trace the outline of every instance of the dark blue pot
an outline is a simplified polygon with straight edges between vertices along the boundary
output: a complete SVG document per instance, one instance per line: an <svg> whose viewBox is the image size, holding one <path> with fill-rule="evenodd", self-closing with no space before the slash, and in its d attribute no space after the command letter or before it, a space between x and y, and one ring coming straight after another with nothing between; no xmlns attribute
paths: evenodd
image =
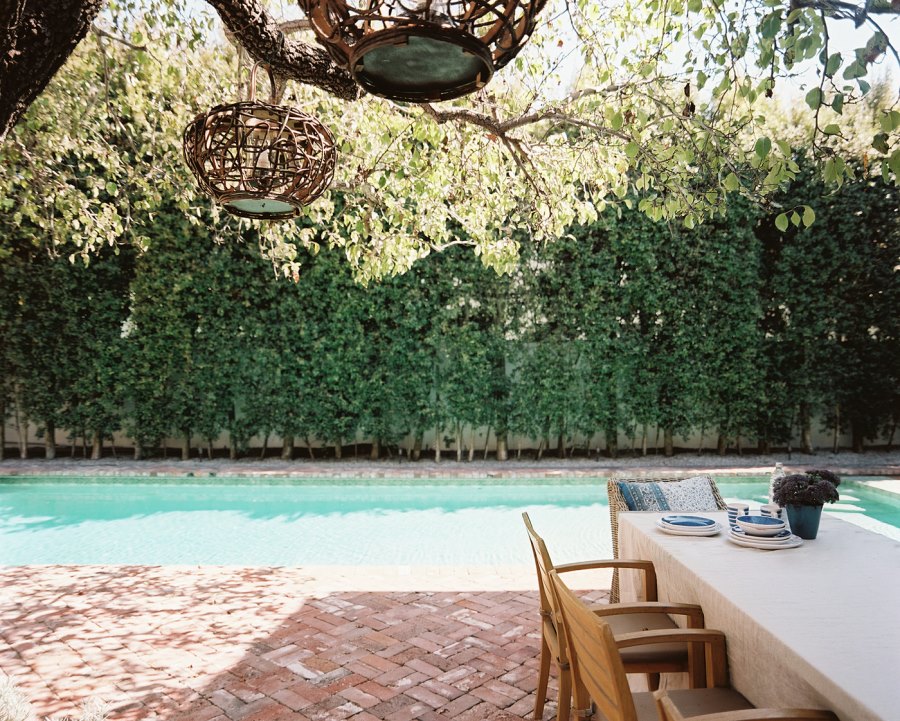
<svg viewBox="0 0 900 721"><path fill-rule="evenodd" d="M810 540L816 538L823 508L821 505L815 506L787 505L786 509L789 522L792 533L803 539Z"/></svg>

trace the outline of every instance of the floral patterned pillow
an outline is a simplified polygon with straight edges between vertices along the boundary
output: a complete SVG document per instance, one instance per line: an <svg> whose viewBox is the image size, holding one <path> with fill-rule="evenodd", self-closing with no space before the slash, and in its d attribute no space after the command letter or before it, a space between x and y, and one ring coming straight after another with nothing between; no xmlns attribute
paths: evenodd
<svg viewBox="0 0 900 721"><path fill-rule="evenodd" d="M681 480L652 482L631 482L621 481L617 484L630 511L713 511L718 509L712 489L713 480L708 476L697 476Z"/></svg>

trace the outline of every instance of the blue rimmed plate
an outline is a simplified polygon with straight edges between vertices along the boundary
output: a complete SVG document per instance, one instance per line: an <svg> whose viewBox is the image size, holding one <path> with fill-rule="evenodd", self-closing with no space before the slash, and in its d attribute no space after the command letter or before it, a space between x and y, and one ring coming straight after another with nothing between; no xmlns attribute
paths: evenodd
<svg viewBox="0 0 900 721"><path fill-rule="evenodd" d="M718 525L715 520L703 517L690 515L670 515L662 517L661 522L667 525L681 529L698 529L709 528Z"/></svg>
<svg viewBox="0 0 900 721"><path fill-rule="evenodd" d="M666 524L661 518L656 524L659 529L664 532L671 535L686 536L713 536L718 534L722 529L722 525L717 522L713 521L711 525L707 525L697 526L699 525L681 527L674 525Z"/></svg>

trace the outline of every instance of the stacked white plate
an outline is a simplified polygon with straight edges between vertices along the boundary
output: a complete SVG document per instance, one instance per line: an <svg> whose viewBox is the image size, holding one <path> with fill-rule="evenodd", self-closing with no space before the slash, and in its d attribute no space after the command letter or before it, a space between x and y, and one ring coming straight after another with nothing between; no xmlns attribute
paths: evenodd
<svg viewBox="0 0 900 721"><path fill-rule="evenodd" d="M776 518L759 516L742 516L737 519L736 524L731 527L729 534L729 540L736 544L741 546L771 550L796 547L802 544L802 539L792 534L786 527L784 522Z"/></svg>
<svg viewBox="0 0 900 721"><path fill-rule="evenodd" d="M712 536L718 534L722 529L722 525L716 521L708 518L697 516L676 514L664 516L657 523L657 527L661 530L672 535L691 536Z"/></svg>

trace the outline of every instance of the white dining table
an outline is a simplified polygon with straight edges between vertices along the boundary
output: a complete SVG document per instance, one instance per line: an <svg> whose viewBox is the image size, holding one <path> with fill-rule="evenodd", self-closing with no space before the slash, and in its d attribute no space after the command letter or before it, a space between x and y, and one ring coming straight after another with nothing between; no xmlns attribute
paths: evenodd
<svg viewBox="0 0 900 721"><path fill-rule="evenodd" d="M660 600L701 604L707 628L725 631L731 684L758 707L802 707L831 709L843 721L900 721L900 543L827 514L823 516L817 538L792 549L761 550L739 546L728 540L726 513L696 513L719 521L725 529L718 536L702 537L668 535L656 526L661 513L628 512L619 515L619 557L653 560L658 578ZM632 571L621 577L622 601L637 599L639 585Z"/></svg>

